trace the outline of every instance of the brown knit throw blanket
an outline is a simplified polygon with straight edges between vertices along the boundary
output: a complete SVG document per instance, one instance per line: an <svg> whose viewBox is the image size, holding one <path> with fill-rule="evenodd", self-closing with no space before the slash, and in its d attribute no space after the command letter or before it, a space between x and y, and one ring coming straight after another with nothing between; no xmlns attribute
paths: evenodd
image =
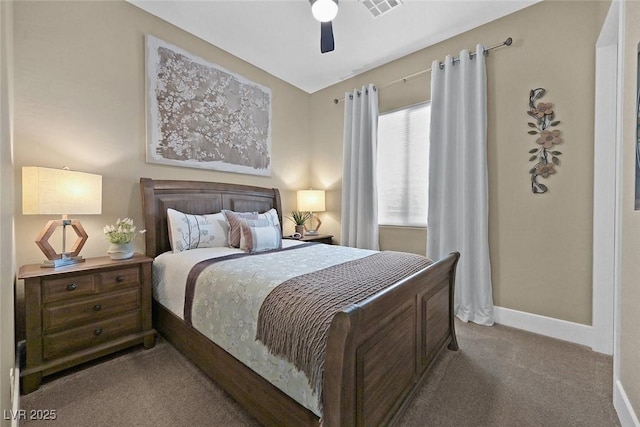
<svg viewBox="0 0 640 427"><path fill-rule="evenodd" d="M400 252L384 251L356 260L347 262L314 272L295 277L284 282L271 291L261 306L259 313L256 339L262 342L272 353L289 361L299 370L304 372L322 407L322 389L326 344L329 327L334 315L351 304L359 302L402 279L428 266L432 261L422 256Z"/></svg>

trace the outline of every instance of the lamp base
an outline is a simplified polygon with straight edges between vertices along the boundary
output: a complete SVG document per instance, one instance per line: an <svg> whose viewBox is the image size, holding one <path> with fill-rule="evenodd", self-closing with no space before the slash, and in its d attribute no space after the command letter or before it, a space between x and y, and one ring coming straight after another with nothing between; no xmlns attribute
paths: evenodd
<svg viewBox="0 0 640 427"><path fill-rule="evenodd" d="M319 229L322 223L318 215L311 213L311 218L310 223L312 227L313 225L313 219L315 219L317 223L315 227L312 229L306 229L305 231L305 235L314 236L320 235L319 234L318 229Z"/></svg>
<svg viewBox="0 0 640 427"><path fill-rule="evenodd" d="M81 249L88 239L87 235L79 220L73 219L67 219L65 214L61 220L50 220L45 227L40 233L36 239L36 244L42 251L48 259L44 261L41 267L55 268L78 263L84 261L83 257L79 255ZM48 240L54 232L60 225L63 229L62 244L62 253L58 253L50 244ZM66 227L69 226L75 231L77 238L70 252L66 250Z"/></svg>
<svg viewBox="0 0 640 427"><path fill-rule="evenodd" d="M73 256L71 257L62 255L62 258L50 260L44 260L40 267L45 268L56 268L76 264L86 261L82 256Z"/></svg>

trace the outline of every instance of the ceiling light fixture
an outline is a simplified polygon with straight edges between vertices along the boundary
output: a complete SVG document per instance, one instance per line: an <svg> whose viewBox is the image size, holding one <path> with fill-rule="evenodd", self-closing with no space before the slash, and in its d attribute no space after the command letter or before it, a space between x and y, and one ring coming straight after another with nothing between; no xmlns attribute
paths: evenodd
<svg viewBox="0 0 640 427"><path fill-rule="evenodd" d="M337 0L312 0L312 13L315 19L321 22L328 22L333 20L336 16L338 12L338 7Z"/></svg>

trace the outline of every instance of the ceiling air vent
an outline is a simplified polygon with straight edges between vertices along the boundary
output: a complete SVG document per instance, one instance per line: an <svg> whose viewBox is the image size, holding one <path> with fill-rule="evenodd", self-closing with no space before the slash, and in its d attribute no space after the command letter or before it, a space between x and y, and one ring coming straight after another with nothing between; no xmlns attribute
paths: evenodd
<svg viewBox="0 0 640 427"><path fill-rule="evenodd" d="M393 9L398 7L402 5L402 0L360 0L373 16L377 18L382 15L387 13Z"/></svg>

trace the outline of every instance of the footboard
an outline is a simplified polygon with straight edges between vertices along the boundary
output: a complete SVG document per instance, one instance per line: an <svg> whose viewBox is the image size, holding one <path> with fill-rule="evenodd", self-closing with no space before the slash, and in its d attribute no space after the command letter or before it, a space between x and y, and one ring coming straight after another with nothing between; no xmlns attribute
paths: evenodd
<svg viewBox="0 0 640 427"><path fill-rule="evenodd" d="M438 355L447 346L454 351L458 349L454 326L453 301L456 265L460 255L456 252L410 277L359 303L351 306L336 315L332 322L329 332L325 365L323 415L323 426L367 426L395 424Z"/></svg>

